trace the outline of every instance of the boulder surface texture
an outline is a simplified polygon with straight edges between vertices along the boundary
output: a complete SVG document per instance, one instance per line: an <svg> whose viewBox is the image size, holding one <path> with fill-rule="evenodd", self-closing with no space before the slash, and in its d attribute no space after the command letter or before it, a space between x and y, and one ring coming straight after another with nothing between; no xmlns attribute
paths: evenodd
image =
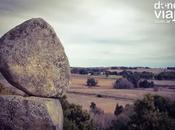
<svg viewBox="0 0 175 130"><path fill-rule="evenodd" d="M33 18L17 26L8 32L0 38L0 70L2 74L10 84L19 89L23 91L27 94L31 96L50 97L59 97L64 93L68 86L70 73L68 60L63 47L60 41L52 27L45 21L40 18Z"/></svg>
<svg viewBox="0 0 175 130"><path fill-rule="evenodd" d="M0 110L0 130L62 130L63 120L63 114L61 105L59 101L59 100L47 98L33 97L26 97L10 95L1 95L0 98L0 105L1 103Z"/></svg>

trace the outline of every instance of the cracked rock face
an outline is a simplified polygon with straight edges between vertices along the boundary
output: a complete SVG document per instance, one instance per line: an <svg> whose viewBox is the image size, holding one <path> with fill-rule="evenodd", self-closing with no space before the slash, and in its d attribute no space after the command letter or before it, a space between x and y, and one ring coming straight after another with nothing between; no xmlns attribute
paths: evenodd
<svg viewBox="0 0 175 130"><path fill-rule="evenodd" d="M0 70L2 74L10 84L24 92L29 95L45 97L57 97L61 96L64 91L65 91L69 84L69 79L70 73L68 60L63 47L61 43L56 34L50 25L42 19L38 18L34 18L27 21L17 26L11 30L1 37L0 42Z"/></svg>

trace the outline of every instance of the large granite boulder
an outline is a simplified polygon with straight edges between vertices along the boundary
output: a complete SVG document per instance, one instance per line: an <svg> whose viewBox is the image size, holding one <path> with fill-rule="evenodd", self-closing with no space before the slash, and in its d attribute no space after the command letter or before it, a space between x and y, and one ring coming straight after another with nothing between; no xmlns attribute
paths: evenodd
<svg viewBox="0 0 175 130"><path fill-rule="evenodd" d="M69 73L70 73L68 60L65 53L62 45L56 34L52 28L47 22L40 18L35 18L29 20L14 28L1 37L0 42L0 70L2 74L10 84L19 89L23 91L27 94L32 96L49 97L59 97L65 91L68 86L69 82Z"/></svg>
<svg viewBox="0 0 175 130"><path fill-rule="evenodd" d="M0 98L0 130L62 130L63 120L63 114L61 105L59 101L60 100L47 98L32 97L12 96L14 95L9 96L1 95Z"/></svg>

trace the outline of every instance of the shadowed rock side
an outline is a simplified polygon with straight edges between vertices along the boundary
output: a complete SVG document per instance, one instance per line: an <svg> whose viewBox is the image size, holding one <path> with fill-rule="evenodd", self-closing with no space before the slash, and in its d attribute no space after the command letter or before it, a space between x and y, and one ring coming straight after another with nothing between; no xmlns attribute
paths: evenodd
<svg viewBox="0 0 175 130"><path fill-rule="evenodd" d="M59 101L60 100L45 98L34 97L30 97L12 96L14 95L9 96L1 95L0 98L0 105L1 103L0 110L0 130L62 130L63 120L63 114L61 105Z"/></svg>
<svg viewBox="0 0 175 130"><path fill-rule="evenodd" d="M68 60L65 53L62 45L56 34L50 25L40 18L36 18L29 20L14 28L5 34L0 40L0 70L3 75L10 84L19 89L23 91L28 95L44 97L59 97L65 91L68 86L69 82L69 77L70 73Z"/></svg>

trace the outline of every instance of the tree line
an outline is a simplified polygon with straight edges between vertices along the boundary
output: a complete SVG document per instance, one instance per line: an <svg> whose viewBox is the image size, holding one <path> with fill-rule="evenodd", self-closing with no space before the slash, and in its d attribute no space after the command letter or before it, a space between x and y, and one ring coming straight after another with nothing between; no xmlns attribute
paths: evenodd
<svg viewBox="0 0 175 130"><path fill-rule="evenodd" d="M121 76L125 77L129 75L136 75L141 78L149 80L175 80L175 72L173 71L159 72L161 73L155 74L151 72L145 72L147 71L139 72L134 72L126 70L123 70L122 72L112 71L107 70L110 68L102 68L104 67L100 68L101 67L93 68L80 68L76 67L78 68L73 68L71 69L71 73L76 74L80 74L85 75L89 74L90 75L105 75L107 77L110 75L114 75Z"/></svg>

